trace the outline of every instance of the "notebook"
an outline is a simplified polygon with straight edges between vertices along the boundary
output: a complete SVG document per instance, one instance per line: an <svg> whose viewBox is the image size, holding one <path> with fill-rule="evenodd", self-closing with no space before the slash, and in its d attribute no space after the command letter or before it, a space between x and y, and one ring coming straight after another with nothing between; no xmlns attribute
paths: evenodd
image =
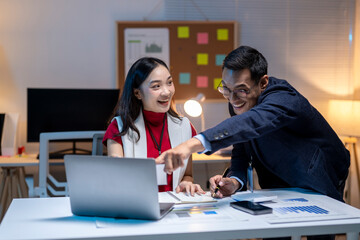
<svg viewBox="0 0 360 240"><path fill-rule="evenodd" d="M159 201L162 202L172 202L176 204L187 204L187 203L191 204L196 203L200 203L217 202L216 198L211 197L211 193L209 192L200 195L196 193L192 196L184 192L180 192L178 193L169 191L167 192L160 192L159 195Z"/></svg>
<svg viewBox="0 0 360 240"><path fill-rule="evenodd" d="M78 155L65 155L65 167L72 213L76 215L85 216L111 217L156 220L160 219L168 213L173 207L175 203L159 203L155 161L154 159L127 158L116 158L104 156Z"/></svg>

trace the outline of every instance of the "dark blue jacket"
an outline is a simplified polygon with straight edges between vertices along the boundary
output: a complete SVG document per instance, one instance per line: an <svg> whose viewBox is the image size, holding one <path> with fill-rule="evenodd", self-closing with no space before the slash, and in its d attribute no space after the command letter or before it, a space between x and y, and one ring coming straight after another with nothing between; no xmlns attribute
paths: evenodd
<svg viewBox="0 0 360 240"><path fill-rule="evenodd" d="M243 114L235 115L212 128L207 130L202 133L211 145L212 151L206 154L210 154L222 148L233 145L230 176L236 176L246 184L247 180L246 171L251 157L258 176L261 188L296 187L311 189L342 201L343 189L350 163L350 155L337 135L318 111L309 103L307 99L298 92L287 81L270 77L268 86L264 92L260 95L256 106Z"/></svg>

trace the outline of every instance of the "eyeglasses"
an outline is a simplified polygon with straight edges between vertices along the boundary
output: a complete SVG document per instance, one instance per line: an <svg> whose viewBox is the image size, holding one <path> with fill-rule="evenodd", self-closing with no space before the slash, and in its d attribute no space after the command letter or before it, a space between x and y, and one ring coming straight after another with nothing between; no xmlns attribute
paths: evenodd
<svg viewBox="0 0 360 240"><path fill-rule="evenodd" d="M230 96L231 92L232 93L237 97L239 98L243 98L245 97L249 94L252 87L249 89L248 90L244 89L238 89L230 90L230 89L222 85L222 83L221 81L218 87L217 86L218 91L224 95L226 97Z"/></svg>

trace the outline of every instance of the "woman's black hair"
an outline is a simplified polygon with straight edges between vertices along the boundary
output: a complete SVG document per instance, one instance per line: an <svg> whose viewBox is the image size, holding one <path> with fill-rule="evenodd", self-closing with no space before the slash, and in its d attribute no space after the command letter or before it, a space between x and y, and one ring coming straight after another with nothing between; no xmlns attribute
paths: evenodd
<svg viewBox="0 0 360 240"><path fill-rule="evenodd" d="M157 58L149 57L144 57L137 60L131 67L126 77L125 83L122 90L122 93L116 106L110 119L110 123L115 116L120 116L123 124L121 132L115 136L122 136L128 133L129 129L131 129L136 132L138 136L137 141L139 140L140 136L140 132L136 127L134 123L136 119L139 115L142 108L142 101L137 98L134 94L134 89L138 89L141 85L155 68L161 65L165 67L169 70L168 66L161 60ZM180 117L173 107L173 98L168 113L172 116L180 119Z"/></svg>

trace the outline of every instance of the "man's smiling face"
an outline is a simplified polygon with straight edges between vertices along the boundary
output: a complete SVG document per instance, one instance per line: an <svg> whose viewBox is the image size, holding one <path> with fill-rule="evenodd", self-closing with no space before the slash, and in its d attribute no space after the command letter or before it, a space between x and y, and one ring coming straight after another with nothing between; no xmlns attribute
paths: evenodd
<svg viewBox="0 0 360 240"><path fill-rule="evenodd" d="M236 71L224 68L222 75L222 84L224 88L228 90L228 94L224 94L224 97L229 101L237 115L241 114L249 110L255 106L259 97L261 93L265 90L268 83L268 76L264 75L261 79L257 85L254 80L251 79L251 74L249 69L245 69L240 71Z"/></svg>

